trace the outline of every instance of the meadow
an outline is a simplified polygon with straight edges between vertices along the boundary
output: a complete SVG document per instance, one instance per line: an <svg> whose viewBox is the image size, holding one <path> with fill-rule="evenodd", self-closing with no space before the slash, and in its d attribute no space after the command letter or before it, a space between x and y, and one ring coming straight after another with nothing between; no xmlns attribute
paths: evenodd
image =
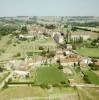
<svg viewBox="0 0 99 100"><path fill-rule="evenodd" d="M66 77L62 70L58 69L59 68L55 65L50 65L50 68L49 66L43 67L41 65L41 67L37 69L35 81L35 84L59 84L59 83L67 81Z"/></svg>
<svg viewBox="0 0 99 100"><path fill-rule="evenodd" d="M93 57L99 58L99 48L79 48L81 49L77 49L77 52L82 55L84 56Z"/></svg>

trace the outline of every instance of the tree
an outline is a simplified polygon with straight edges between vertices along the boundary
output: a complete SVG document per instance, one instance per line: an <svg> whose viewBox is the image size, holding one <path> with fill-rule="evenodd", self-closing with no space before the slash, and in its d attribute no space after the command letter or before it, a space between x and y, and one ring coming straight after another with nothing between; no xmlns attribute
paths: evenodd
<svg viewBox="0 0 99 100"><path fill-rule="evenodd" d="M76 27L72 27L71 29L72 31L76 31L78 29Z"/></svg>
<svg viewBox="0 0 99 100"><path fill-rule="evenodd" d="M76 63L74 61L74 69L76 67Z"/></svg>
<svg viewBox="0 0 99 100"><path fill-rule="evenodd" d="M43 50L45 49L41 46L39 46L39 50Z"/></svg>
<svg viewBox="0 0 99 100"><path fill-rule="evenodd" d="M45 57L46 55L46 51L44 49L41 53L41 56Z"/></svg>
<svg viewBox="0 0 99 100"><path fill-rule="evenodd" d="M3 70L3 68L4 67L0 66L0 72L4 71Z"/></svg>
<svg viewBox="0 0 99 100"><path fill-rule="evenodd" d="M50 25L46 25L45 28L50 29L55 29L56 27L56 26L52 24Z"/></svg>
<svg viewBox="0 0 99 100"><path fill-rule="evenodd" d="M28 31L27 27L25 26L21 28L21 32L22 34L26 34Z"/></svg>
<svg viewBox="0 0 99 100"><path fill-rule="evenodd" d="M58 68L61 69L63 69L63 66L60 64Z"/></svg>
<svg viewBox="0 0 99 100"><path fill-rule="evenodd" d="M61 63L60 58L59 60L58 58L57 62L60 66Z"/></svg>
<svg viewBox="0 0 99 100"><path fill-rule="evenodd" d="M51 65L51 61L54 56L55 56L55 52L54 51L50 51L47 55L48 58L50 58L50 63Z"/></svg>

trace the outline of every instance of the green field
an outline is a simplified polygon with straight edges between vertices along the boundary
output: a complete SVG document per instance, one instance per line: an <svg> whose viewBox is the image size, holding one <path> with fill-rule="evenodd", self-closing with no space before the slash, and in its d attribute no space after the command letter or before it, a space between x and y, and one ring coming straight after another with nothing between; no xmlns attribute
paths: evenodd
<svg viewBox="0 0 99 100"><path fill-rule="evenodd" d="M81 100L98 100L99 98L99 88L97 87L98 88L86 87L78 87L78 91L80 99Z"/></svg>
<svg viewBox="0 0 99 100"><path fill-rule="evenodd" d="M99 57L99 48L79 48L81 49L77 49L77 52L82 55L84 56L95 57Z"/></svg>
<svg viewBox="0 0 99 100"><path fill-rule="evenodd" d="M89 77L87 77L89 82L93 84L99 85L99 77L93 72L88 70L83 72L85 73L84 74L88 76Z"/></svg>
<svg viewBox="0 0 99 100"><path fill-rule="evenodd" d="M20 87L15 86L17 87L10 87L5 89L1 91L0 92L0 100L12 100L10 99L14 100L13 99L17 100L19 97L21 99L27 97L43 97L47 96L47 94L46 90L43 89L39 87L35 87L21 86L23 87L19 86Z"/></svg>
<svg viewBox="0 0 99 100"><path fill-rule="evenodd" d="M61 100L58 98L61 98L63 100L68 100L65 98L68 98L70 100L79 100L78 97L76 90L73 89L75 88L67 87L59 87L61 88L54 87L50 89L42 89L42 88L38 86L39 87L35 86L31 87L33 86L21 86L17 87L17 86L15 87L9 87L5 89L0 91L0 100L49 100L48 96L49 97L53 97L54 99L49 99L52 100ZM36 98L37 96L38 98L38 99ZM55 99L56 97L58 99Z"/></svg>
<svg viewBox="0 0 99 100"><path fill-rule="evenodd" d="M52 65L54 66L46 67L41 67L37 69L35 81L36 84L58 84L58 83L66 81L66 77L62 71L63 70L59 70L56 66L57 65Z"/></svg>
<svg viewBox="0 0 99 100"><path fill-rule="evenodd" d="M3 36L1 40L0 41L0 61L12 59L17 53L21 53L21 56L19 57L23 58L27 56L27 52L39 52L40 50L39 51L39 46L43 46L46 50L48 47L52 50L55 50L56 44L53 39L49 37L50 38L38 39L34 40L36 41L30 40L22 41L18 39L15 37L10 37L8 34L7 36Z"/></svg>

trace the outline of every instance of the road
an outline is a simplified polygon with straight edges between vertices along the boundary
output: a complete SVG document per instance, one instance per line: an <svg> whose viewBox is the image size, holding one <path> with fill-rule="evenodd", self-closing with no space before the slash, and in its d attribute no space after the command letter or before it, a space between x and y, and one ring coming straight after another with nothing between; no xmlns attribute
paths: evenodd
<svg viewBox="0 0 99 100"><path fill-rule="evenodd" d="M99 85L91 84L81 84L76 83L69 85L73 87L75 86L78 87L94 87L92 88L96 87L94 88L99 88Z"/></svg>
<svg viewBox="0 0 99 100"><path fill-rule="evenodd" d="M6 81L7 83L9 79L13 76L13 72L11 72L0 84L0 89L2 89L4 87L5 83Z"/></svg>

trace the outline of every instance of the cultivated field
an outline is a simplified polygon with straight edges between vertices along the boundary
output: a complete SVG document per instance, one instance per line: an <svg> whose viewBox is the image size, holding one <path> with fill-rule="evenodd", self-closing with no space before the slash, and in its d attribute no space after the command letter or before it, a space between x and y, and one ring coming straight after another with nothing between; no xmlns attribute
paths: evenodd
<svg viewBox="0 0 99 100"><path fill-rule="evenodd" d="M99 100L99 88L93 88L89 87L91 88L85 87L81 88L83 87L79 87L78 90L78 92L80 100Z"/></svg>
<svg viewBox="0 0 99 100"><path fill-rule="evenodd" d="M84 56L95 57L99 57L99 48L79 48L81 49L77 49L77 52L82 55Z"/></svg>
<svg viewBox="0 0 99 100"><path fill-rule="evenodd" d="M36 74L35 83L38 84L60 84L58 83L67 81L65 74L61 71L63 70L57 69L59 68L55 65L51 65L50 68L47 64L47 66L38 68Z"/></svg>
<svg viewBox="0 0 99 100"><path fill-rule="evenodd" d="M54 49L55 51L56 45L56 44L53 39L50 38L38 39L34 41L35 40L28 40L22 41L16 38L17 37L12 37L8 35L9 36L3 36L1 40L0 41L0 52L1 58L0 56L0 61L4 60L8 60L14 58L18 52L19 53L22 55L19 57L23 58L27 56L27 54L26 56L27 52L40 52L39 47L39 46L43 46L47 51L47 48L49 48L53 50Z"/></svg>
<svg viewBox="0 0 99 100"><path fill-rule="evenodd" d="M49 100L50 97L50 100L61 100L59 99L64 100L79 100L78 98L77 91L72 88L68 87L64 88L66 87L62 87L58 88L56 87L48 89L43 89L39 87L35 86L36 87L27 86L23 87L25 86L22 86L18 87L8 87L8 88L1 91L0 92L0 100Z"/></svg>
<svg viewBox="0 0 99 100"><path fill-rule="evenodd" d="M84 73L87 77L88 81L93 84L99 85L99 78L94 72L87 70L88 71L84 71Z"/></svg>

